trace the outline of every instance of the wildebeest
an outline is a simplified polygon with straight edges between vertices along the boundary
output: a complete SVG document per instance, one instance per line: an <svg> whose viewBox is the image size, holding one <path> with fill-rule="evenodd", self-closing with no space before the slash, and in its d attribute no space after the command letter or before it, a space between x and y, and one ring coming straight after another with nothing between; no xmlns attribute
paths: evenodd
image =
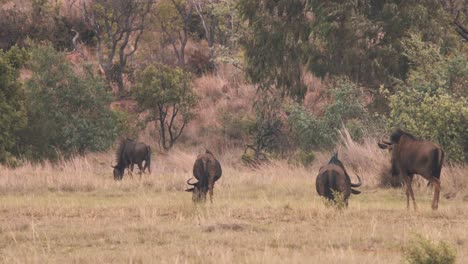
<svg viewBox="0 0 468 264"><path fill-rule="evenodd" d="M412 187L412 181L414 174L419 174L433 184L435 189L432 204L432 209L436 210L438 207L439 196L441 187L440 180L441 171L444 157L444 152L439 146L429 141L425 141L417 139L414 136L399 129L390 135L390 141L381 140L378 142L378 146L383 149L388 149L391 153L392 157L391 160L392 176L396 177L401 174L406 186L407 206L409 210L409 196L411 195L414 205L415 211L417 208Z"/></svg>
<svg viewBox="0 0 468 264"><path fill-rule="evenodd" d="M144 143L133 140L127 138L121 142L118 149L116 153L117 165L111 167L114 168L113 172L115 180L121 180L123 177L125 168L129 168L131 172L133 172L134 164L138 165L140 172L140 177L142 172L145 172L146 168L151 172L151 167L150 169L151 161L151 151L150 147ZM143 167L143 161L145 162Z"/></svg>
<svg viewBox="0 0 468 264"><path fill-rule="evenodd" d="M222 173L221 165L211 152L209 150L205 150L207 151L203 154L198 155L193 168L193 173L194 177L199 181L195 183L190 183L191 177L186 183L193 186L193 187L185 190L188 192L193 192L192 196L192 200L195 202L205 201L207 192L209 191L210 197L210 201L213 202L213 193L214 183L221 177Z"/></svg>
<svg viewBox="0 0 468 264"><path fill-rule="evenodd" d="M319 173L316 179L316 189L318 194L326 198L331 201L335 201L333 191L342 193L344 196L344 201L347 207L348 205L348 201L350 194L360 194L360 191L355 190L350 187L358 187L362 185L361 178L357 175L359 182L355 184L351 182L350 178L342 162L338 158L338 153L335 153L331 158L328 164L320 168Z"/></svg>

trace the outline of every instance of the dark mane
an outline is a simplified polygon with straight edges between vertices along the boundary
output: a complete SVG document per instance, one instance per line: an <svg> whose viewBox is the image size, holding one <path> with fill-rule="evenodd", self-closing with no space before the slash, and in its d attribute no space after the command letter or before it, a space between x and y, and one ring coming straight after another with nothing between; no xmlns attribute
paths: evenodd
<svg viewBox="0 0 468 264"><path fill-rule="evenodd" d="M406 136L413 140L419 140L416 137L409 133L402 131L404 130L399 129L398 130L391 134L390 139L391 142L394 143L398 143L399 141L402 136Z"/></svg>
<svg viewBox="0 0 468 264"><path fill-rule="evenodd" d="M115 156L117 164L121 163L122 155L123 152L127 141L132 141L132 139L131 139L125 138L127 139L122 139L120 143L118 148L117 148Z"/></svg>

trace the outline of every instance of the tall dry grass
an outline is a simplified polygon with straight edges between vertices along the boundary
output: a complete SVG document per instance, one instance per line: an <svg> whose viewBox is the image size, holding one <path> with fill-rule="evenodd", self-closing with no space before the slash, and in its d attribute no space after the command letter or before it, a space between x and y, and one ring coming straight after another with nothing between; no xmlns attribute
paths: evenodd
<svg viewBox="0 0 468 264"><path fill-rule="evenodd" d="M192 176L192 166L197 154L203 152L204 148L175 149L166 154L153 155L151 174L144 174L141 180L136 172L132 179L127 173L122 182L115 182L112 177L113 153L90 154L58 164L44 163L40 165L27 164L15 169L0 166L0 262L13 263L105 262L136 263L156 262L161 263L317 263L401 263L402 246L416 233L435 240L448 241L458 249L458 264L468 257L467 225L468 213L466 199L466 167L445 167L442 176L443 194L456 190L456 196L449 199L442 197L439 212L430 211L431 191L422 184L416 190L416 198L420 207L420 212L406 211L404 192L400 189L379 188L378 171L389 159L388 154L378 149L373 138L366 139L362 145L353 142L345 135L345 143L339 149L339 155L350 171L356 171L363 179L362 194L352 196L348 210L338 211L326 207L315 192L315 178L320 166L328 162L331 153L317 153L317 158L311 167L294 166L283 160L277 160L256 170L242 166L240 161L241 149L233 149L217 155L223 167L223 176L215 185L215 202L197 206L193 205L190 194L185 192L186 180Z"/></svg>
<svg viewBox="0 0 468 264"><path fill-rule="evenodd" d="M204 152L207 147L202 145L200 147L181 150L176 148L167 153L153 153L152 158L152 174L143 174L140 179L137 167L132 175L126 174L122 183L114 182L111 165L115 163L113 152L92 154L75 158L55 164L47 161L40 164L33 164L28 162L17 168L10 168L0 165L0 192L5 193L18 192L22 193L42 191L84 191L107 190L117 188L135 188L139 186L145 186L157 191L165 191L182 190L185 186L185 181L192 176L193 163L199 153ZM346 131L342 135L342 144L337 147L335 151L315 153L316 159L310 166L306 167L289 163L285 160L275 160L256 170L243 166L240 159L243 150L239 148L221 152L215 152L223 167L224 175L222 184L229 186L251 184L255 185L272 184L288 185L306 182L313 184L319 168L328 162L333 152L337 151L340 158L353 178L352 181L356 181L355 174L359 175L363 182L363 188L370 189L380 188L383 174L390 174L390 157L389 153L378 148L376 138L367 138L361 143L354 142ZM465 166L445 164L442 170L442 195L452 199L468 199L468 170ZM428 194L432 192L432 188L426 187L426 181L421 177L416 177L415 184L419 191Z"/></svg>

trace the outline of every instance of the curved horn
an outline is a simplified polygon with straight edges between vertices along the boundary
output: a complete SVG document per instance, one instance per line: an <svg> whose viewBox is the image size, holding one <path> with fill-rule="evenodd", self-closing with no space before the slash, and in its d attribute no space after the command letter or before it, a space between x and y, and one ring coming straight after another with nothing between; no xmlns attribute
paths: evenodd
<svg viewBox="0 0 468 264"><path fill-rule="evenodd" d="M387 145L392 145L392 143L383 139L385 136L382 136L379 141L379 142L383 143Z"/></svg>
<svg viewBox="0 0 468 264"><path fill-rule="evenodd" d="M190 180L194 178L190 178L187 180L187 184L190 185L194 186L197 184L195 183L190 183Z"/></svg>
<svg viewBox="0 0 468 264"><path fill-rule="evenodd" d="M360 176L355 173L357 177L359 182L357 183L353 183L349 184L352 186L350 187L358 187L362 185L362 182Z"/></svg>

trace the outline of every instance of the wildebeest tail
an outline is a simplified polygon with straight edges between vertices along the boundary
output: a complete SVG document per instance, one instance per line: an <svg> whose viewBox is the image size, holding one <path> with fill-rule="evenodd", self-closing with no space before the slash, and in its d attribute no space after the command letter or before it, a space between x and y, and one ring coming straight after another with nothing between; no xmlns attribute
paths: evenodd
<svg viewBox="0 0 468 264"><path fill-rule="evenodd" d="M444 155L444 153L442 149L438 148L433 151L433 161L432 176L438 178L436 179L440 179L441 171L443 163Z"/></svg>
<svg viewBox="0 0 468 264"><path fill-rule="evenodd" d="M145 163L145 167L148 168L149 173L151 173L151 150L150 146L146 146L146 150Z"/></svg>

